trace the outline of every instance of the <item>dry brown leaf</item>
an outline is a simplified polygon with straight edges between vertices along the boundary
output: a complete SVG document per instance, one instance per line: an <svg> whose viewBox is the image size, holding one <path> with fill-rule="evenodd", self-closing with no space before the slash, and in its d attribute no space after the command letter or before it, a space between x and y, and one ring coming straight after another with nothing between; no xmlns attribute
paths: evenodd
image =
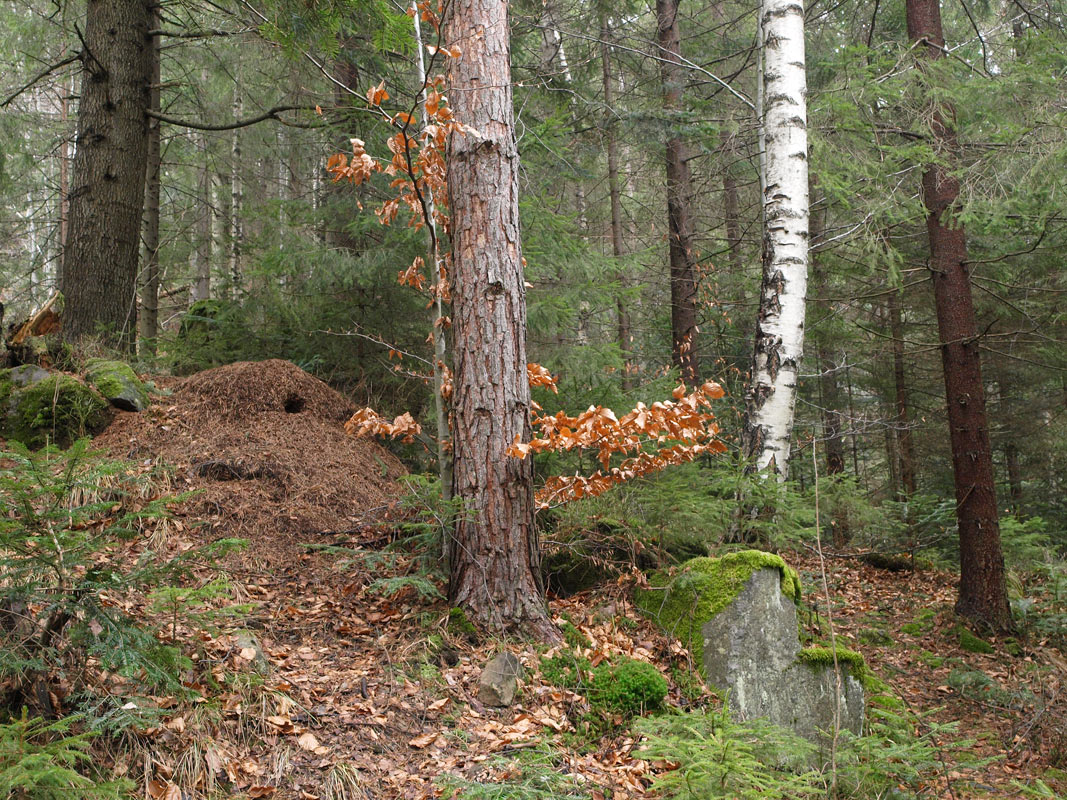
<svg viewBox="0 0 1067 800"><path fill-rule="evenodd" d="M435 741L438 735L437 731L433 731L414 738L408 742L409 746L419 749L427 747Z"/></svg>

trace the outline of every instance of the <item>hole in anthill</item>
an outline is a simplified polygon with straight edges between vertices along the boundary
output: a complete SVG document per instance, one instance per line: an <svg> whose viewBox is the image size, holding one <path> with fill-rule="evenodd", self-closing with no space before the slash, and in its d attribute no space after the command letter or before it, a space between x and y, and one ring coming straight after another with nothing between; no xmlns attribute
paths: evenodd
<svg viewBox="0 0 1067 800"><path fill-rule="evenodd" d="M298 413L304 410L305 402L303 398L295 395L291 395L285 400L284 407L285 413Z"/></svg>

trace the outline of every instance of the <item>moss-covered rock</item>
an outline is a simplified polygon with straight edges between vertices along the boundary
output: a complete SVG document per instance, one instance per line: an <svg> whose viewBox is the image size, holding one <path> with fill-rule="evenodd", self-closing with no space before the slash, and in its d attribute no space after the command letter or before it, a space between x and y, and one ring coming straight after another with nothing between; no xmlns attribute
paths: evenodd
<svg viewBox="0 0 1067 800"><path fill-rule="evenodd" d="M836 662L838 666L847 669L850 674L860 682L866 692L873 694L885 693L889 687L870 670L862 654L847 648L838 645L836 649ZM801 650L797 657L797 662L816 668L833 667L835 663L835 650L822 645Z"/></svg>
<svg viewBox="0 0 1067 800"><path fill-rule="evenodd" d="M17 370L8 370L0 377L0 435L20 442L33 449L50 442L66 447L79 437L96 433L107 423L107 402L99 393L71 376L61 373L53 373L22 386L17 385L11 374ZM19 372L18 378L27 376Z"/></svg>
<svg viewBox="0 0 1067 800"><path fill-rule="evenodd" d="M656 572L649 578L649 588L636 589L634 603L645 613L684 642L691 652L698 653L702 650L700 637L703 625L732 603L756 570L771 568L780 571L782 592L798 605L802 594L799 576L780 556L762 551L750 550L726 554L721 557L697 557L683 564L675 574Z"/></svg>
<svg viewBox="0 0 1067 800"><path fill-rule="evenodd" d="M86 380L115 407L127 411L143 411L150 403L149 395L144 385L130 366L122 361L94 358L88 360L85 366Z"/></svg>

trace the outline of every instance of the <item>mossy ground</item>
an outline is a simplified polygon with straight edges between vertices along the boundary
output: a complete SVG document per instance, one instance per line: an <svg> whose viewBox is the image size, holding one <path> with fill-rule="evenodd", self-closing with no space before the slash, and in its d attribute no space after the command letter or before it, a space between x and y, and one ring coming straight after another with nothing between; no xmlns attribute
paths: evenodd
<svg viewBox="0 0 1067 800"><path fill-rule="evenodd" d="M801 598L801 586L798 574L777 555L755 549L727 554L721 557L697 557L683 564L674 576L661 571L650 576L648 589L636 589L634 599L637 606L666 630L681 639L691 652L699 652L702 626L732 603L755 571L766 568L777 569L781 576L781 587L784 594L799 605Z"/></svg>
<svg viewBox="0 0 1067 800"><path fill-rule="evenodd" d="M0 399L7 401L0 408L0 434L36 449L50 441L65 446L82 436L97 432L107 421L107 402L95 391L69 375L58 373L21 389L14 388L9 380L5 383L0 377Z"/></svg>
<svg viewBox="0 0 1067 800"><path fill-rule="evenodd" d="M990 654L994 652L993 646L989 643L975 635L965 628L961 628L959 632L959 642L961 649L971 653Z"/></svg>

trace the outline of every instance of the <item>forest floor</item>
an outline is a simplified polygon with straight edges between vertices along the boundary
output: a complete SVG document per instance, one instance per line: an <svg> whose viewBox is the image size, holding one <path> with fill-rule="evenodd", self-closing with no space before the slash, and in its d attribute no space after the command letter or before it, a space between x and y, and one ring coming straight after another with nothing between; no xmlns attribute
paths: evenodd
<svg viewBox="0 0 1067 800"><path fill-rule="evenodd" d="M521 642L476 642L450 628L447 603L426 595L414 555L382 551L396 536L391 522L403 468L385 449L344 435L342 421L350 409L338 395L284 362L232 366L165 383L173 394L142 415L121 414L96 443L117 456L171 467L173 491L198 490L156 534L156 546L175 553L224 536L245 537L250 545L224 562L234 597L249 607L230 627L220 623L209 633L187 622L155 620L165 637L187 642L197 665L189 682L203 694L196 703L156 697L165 719L101 753L116 771L144 780L145 796L158 800L224 796L305 800L435 797L450 780L495 784L520 776L520 751L549 751L554 771L575 776L593 798L641 796L664 764L641 760L639 741L623 727L601 739L583 741L573 728L585 698L542 682L537 667L544 652ZM939 571L886 572L843 557L824 562L832 613L827 616L819 559L807 552L785 557L800 570L809 601L843 642L864 654L871 667L912 710L930 713L929 721L960 723L960 735L977 740L971 750L992 759L975 772L959 768L949 747L941 774L932 778L926 797L1023 797L1018 787L1067 764L1067 707L1061 693L1067 667L1058 651L1039 641L1026 642L1016 657L999 641L991 655L962 651L952 608L955 578ZM653 662L669 680L668 704L684 709L705 701L684 648L639 616L628 600L630 577L551 604L554 620L571 622L590 640L586 654L593 663L620 654ZM502 647L513 651L526 667L517 702L509 708L487 708L477 700L480 669ZM149 613L136 602L128 608L134 615Z"/></svg>

